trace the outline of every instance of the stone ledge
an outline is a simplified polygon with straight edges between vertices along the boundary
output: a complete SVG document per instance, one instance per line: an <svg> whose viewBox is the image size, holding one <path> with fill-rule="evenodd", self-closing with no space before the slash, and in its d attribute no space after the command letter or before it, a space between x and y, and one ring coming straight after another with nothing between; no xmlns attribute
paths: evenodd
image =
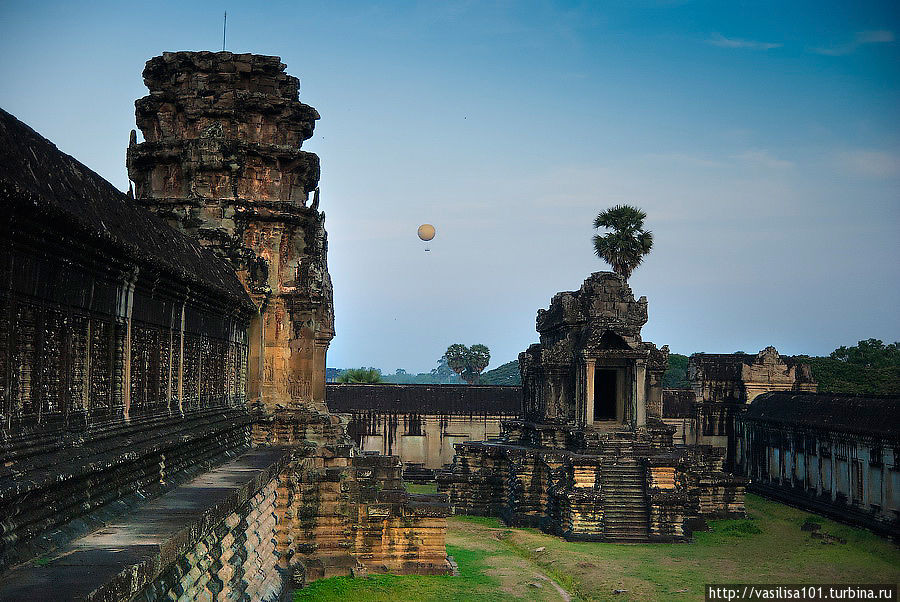
<svg viewBox="0 0 900 602"><path fill-rule="evenodd" d="M80 443L58 448L50 454L24 448L0 470L0 529L4 537L0 550L0 572L38 556L48 555L128 512L138 505L196 477L199 471L223 464L246 452L249 441L250 420L246 413L234 408L212 408L175 418L157 419L128 424L120 423L90 430Z"/></svg>
<svg viewBox="0 0 900 602"><path fill-rule="evenodd" d="M191 547L202 536L247 502L269 482L277 476L288 458L285 450L279 448L254 449L239 458L204 474L137 509L132 515L73 542L42 567L34 564L22 565L4 575L0 591L0 599L24 601L63 600L117 600L130 599Z"/></svg>

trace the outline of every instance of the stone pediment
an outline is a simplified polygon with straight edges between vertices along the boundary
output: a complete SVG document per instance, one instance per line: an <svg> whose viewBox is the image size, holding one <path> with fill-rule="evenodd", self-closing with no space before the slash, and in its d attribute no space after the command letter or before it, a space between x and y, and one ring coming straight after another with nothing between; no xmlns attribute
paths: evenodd
<svg viewBox="0 0 900 602"><path fill-rule="evenodd" d="M587 279L579 290L559 293L554 296L548 309L537 311L537 331L542 335L561 330L578 335L585 347L605 346L600 339L606 331L627 340L629 348L640 342L640 330L647 320L647 301L645 297L635 300L633 293L624 278L611 272L596 272Z"/></svg>
<svg viewBox="0 0 900 602"><path fill-rule="evenodd" d="M586 347L593 348L599 350L629 350L633 349L626 339L609 329L604 329L601 334L598 330L593 330L586 343Z"/></svg>

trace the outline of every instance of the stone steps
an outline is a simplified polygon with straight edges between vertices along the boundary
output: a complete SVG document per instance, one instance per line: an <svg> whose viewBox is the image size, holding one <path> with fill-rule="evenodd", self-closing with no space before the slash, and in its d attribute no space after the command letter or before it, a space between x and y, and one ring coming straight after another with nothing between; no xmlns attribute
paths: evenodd
<svg viewBox="0 0 900 602"><path fill-rule="evenodd" d="M643 465L633 457L623 457L604 453L604 460L601 464L601 488L604 500L604 540L620 543L628 543L647 542L649 534L649 512L644 492L645 478ZM630 445L621 445L620 450L624 455L629 451Z"/></svg>

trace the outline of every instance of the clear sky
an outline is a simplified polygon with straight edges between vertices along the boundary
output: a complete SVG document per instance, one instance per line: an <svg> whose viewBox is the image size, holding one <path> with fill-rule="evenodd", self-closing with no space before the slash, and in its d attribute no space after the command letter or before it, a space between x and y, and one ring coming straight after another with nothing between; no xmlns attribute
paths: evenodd
<svg viewBox="0 0 900 602"><path fill-rule="evenodd" d="M822 354L864 338L900 340L900 11L896 2L541 2L515 1L330 2L26 2L3 0L0 4L0 105L124 190L128 188L124 152L134 122L133 101L147 93L140 77L144 61L165 51L222 49L222 12L228 10L228 51L279 55L301 82L301 98L323 116L306 148L322 157L322 208L326 212L337 326L327 365L428 371L450 343L487 344L496 367L536 341L534 315L557 291L577 289L591 272L609 268L592 254L592 220L600 210L625 201L646 210L655 249L630 279L635 294L648 296L651 312L643 337L680 353L754 351L771 344L784 353ZM415 230L423 221L435 224L438 234L426 254Z"/></svg>

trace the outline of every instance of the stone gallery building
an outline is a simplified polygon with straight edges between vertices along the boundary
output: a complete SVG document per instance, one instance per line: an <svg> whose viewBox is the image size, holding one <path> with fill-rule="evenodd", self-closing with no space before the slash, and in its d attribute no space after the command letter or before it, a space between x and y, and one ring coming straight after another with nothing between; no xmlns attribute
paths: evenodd
<svg viewBox="0 0 900 602"><path fill-rule="evenodd" d="M842 520L852 522L900 538L900 398L896 397L784 392L774 392L759 396L746 411L737 417L736 440L736 470L752 480L753 491Z"/></svg>
<svg viewBox="0 0 900 602"><path fill-rule="evenodd" d="M413 496L403 490L398 458L358 454L341 425L325 408L325 353L334 332L324 215L318 208L319 157L300 148L312 133L318 113L298 100L299 84L277 57L181 51L150 59L143 74L150 93L135 104L144 143L132 132L127 163L136 198L130 198L7 113L0 112L0 465L0 599L273 599L294 584L324 576L367 572L448 573L444 540L448 509L439 496Z"/></svg>
<svg viewBox="0 0 900 602"><path fill-rule="evenodd" d="M735 447L735 419L749 407L756 397L766 392L781 391L816 392L817 386L809 365L793 357L780 355L771 345L755 355L742 353L728 354L695 353L689 357L688 378L691 384L691 390L668 389L663 391L663 421L676 428L675 441L683 444L710 445L726 450L725 466L728 471L734 467Z"/></svg>
<svg viewBox="0 0 900 602"><path fill-rule="evenodd" d="M724 450L697 446L675 447L672 437L675 429L662 422L662 376L667 366L668 350L641 340L641 329L647 320L647 298L636 299L624 278L608 271L592 274L578 291L557 293L547 310L539 310L536 322L541 341L518 356L523 379L522 419L504 422L502 438L488 442L459 444L452 470L437 473L439 490L447 493L455 512L500 516L509 524L539 527L572 540L639 541L673 541L687 539L706 517L743 516L744 480L723 472Z"/></svg>
<svg viewBox="0 0 900 602"><path fill-rule="evenodd" d="M329 410L346 421L348 434L361 451L399 456L404 465L403 479L418 481L434 480L435 470L449 466L455 454L455 444L470 441L482 441L500 436L500 421L517 417L521 407L521 386L382 384L329 384L325 385Z"/></svg>

